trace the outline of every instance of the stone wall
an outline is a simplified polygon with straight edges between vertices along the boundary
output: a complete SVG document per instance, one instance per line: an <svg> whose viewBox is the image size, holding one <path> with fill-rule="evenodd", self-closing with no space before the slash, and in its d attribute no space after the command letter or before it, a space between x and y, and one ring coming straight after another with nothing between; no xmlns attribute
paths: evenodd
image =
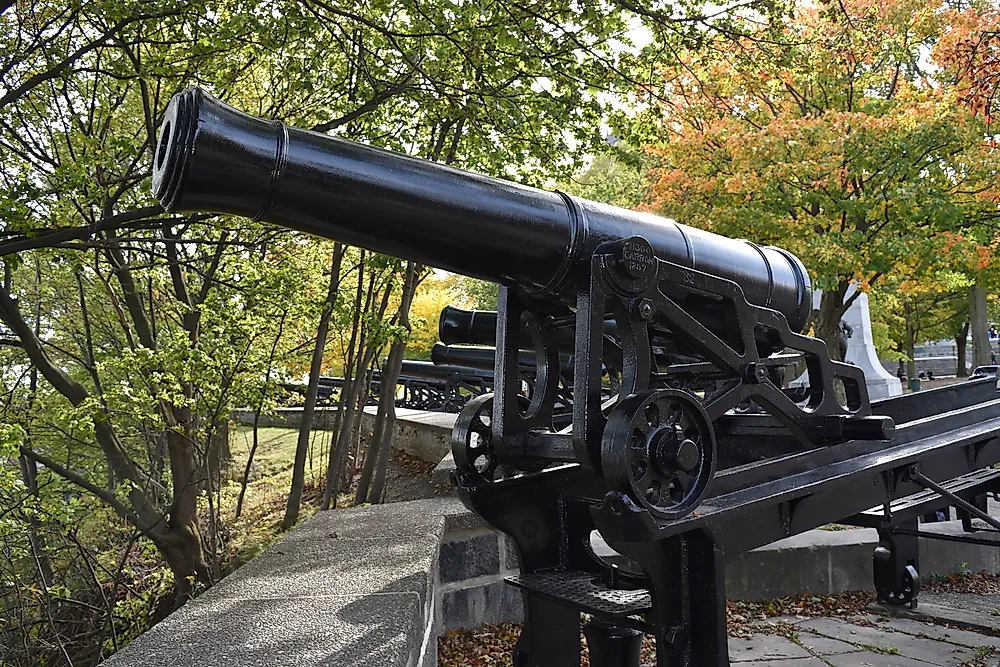
<svg viewBox="0 0 1000 667"><path fill-rule="evenodd" d="M914 361L918 373L931 371L935 376L943 377L956 375L957 367L957 345L952 341L938 341L936 342L915 346ZM895 375L899 367L899 361L882 360L883 367L889 372ZM973 369L972 358L972 344L970 339L966 349L966 366L970 373ZM1000 359L1000 339L991 339L990 343L991 349Z"/></svg>
<svg viewBox="0 0 1000 667"><path fill-rule="evenodd" d="M168 617L104 663L109 667L212 665L216 667L344 665L350 667L434 667L437 663L437 637L447 629L477 627L485 623L521 621L521 594L501 580L517 571L516 555L505 537L494 532L453 498L441 498L320 512L195 600ZM877 540L874 529L811 531L744 554L726 568L727 591L731 599L775 598L800 593L826 594L872 588L871 557ZM922 540L921 575L950 574L964 567L974 571L1000 572L1000 548ZM959 522L923 525L921 529L955 533L961 530Z"/></svg>
<svg viewBox="0 0 1000 667"><path fill-rule="evenodd" d="M437 579L438 609L438 626L440 630L478 627L486 623L520 622L522 614L520 592L503 582L504 577L517 573L518 567L516 552L505 536L482 525L473 528L446 532L439 551Z"/></svg>
<svg viewBox="0 0 1000 667"><path fill-rule="evenodd" d="M392 446L427 462L438 463L451 449L451 432L457 415L453 414L397 408ZM271 415L261 416L260 427L300 428L303 408L282 408ZM335 425L337 407L318 407L315 412L313 428L317 430L331 430ZM373 431L377 409L374 405L365 408L361 423L364 438ZM232 415L234 421L243 425L253 425L253 413L248 410L235 410Z"/></svg>
<svg viewBox="0 0 1000 667"><path fill-rule="evenodd" d="M915 358L914 362L917 373L924 373L931 372L937 377L955 376L957 369L957 356L926 357ZM898 362L894 361L883 360L882 363L884 368L889 372L896 374L899 366ZM970 373L973 369L968 364L967 368Z"/></svg>

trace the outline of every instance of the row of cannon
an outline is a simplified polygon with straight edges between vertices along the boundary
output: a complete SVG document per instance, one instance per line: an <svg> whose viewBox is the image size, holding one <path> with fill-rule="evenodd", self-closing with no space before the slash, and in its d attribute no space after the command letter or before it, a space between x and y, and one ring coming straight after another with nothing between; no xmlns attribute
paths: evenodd
<svg viewBox="0 0 1000 667"><path fill-rule="evenodd" d="M456 413L472 398L486 394L493 390L496 353L494 342L496 323L496 311L467 310L448 305L442 312L439 322L439 335L441 342L435 343L431 351L431 361L403 360L397 384L402 391L396 402L396 407ZM523 396L530 398L534 385L537 364L534 351L521 349L519 357L519 373ZM335 405L346 382L342 377L323 376L319 380L317 405ZM376 404L381 394L382 373L375 369L369 376L368 404ZM282 386L290 393L305 396L305 385L290 383ZM571 355L567 352L564 356L568 367Z"/></svg>
<svg viewBox="0 0 1000 667"><path fill-rule="evenodd" d="M457 413L470 399L493 392L495 376L497 311L469 310L447 305L440 314L438 329L439 340L431 349L431 361L403 360L397 382L402 394L396 399L396 407L423 410ZM677 388L699 391L715 387L720 377L711 364L670 351L666 340L660 346L653 344L653 354ZM534 393L537 379L537 360L526 326L520 335L517 363L520 394L529 401ZM602 366L603 390L609 396L619 389L621 377L621 359L617 354L618 334L614 320L605 321L604 335L612 344ZM342 377L322 376L319 381L317 405L335 405L345 381ZM572 400L572 374L564 372L559 377L561 406L554 416L557 422L569 423ZM559 341L560 369L573 369L573 338L568 336ZM366 404L376 404L381 394L381 373L374 369L369 376ZM794 360L778 354L771 370L777 385L783 383L783 366ZM305 395L305 385L287 384L283 387L291 393Z"/></svg>

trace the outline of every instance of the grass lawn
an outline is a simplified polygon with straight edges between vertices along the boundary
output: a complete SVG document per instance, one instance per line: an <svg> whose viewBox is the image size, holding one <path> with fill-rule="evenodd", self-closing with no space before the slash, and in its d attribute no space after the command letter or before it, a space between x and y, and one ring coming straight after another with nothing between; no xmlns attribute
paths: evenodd
<svg viewBox="0 0 1000 667"><path fill-rule="evenodd" d="M225 522L232 522L230 537L229 560L236 563L245 561L280 537L278 527L284 515L291 479L298 433L297 428L258 428L258 444L249 473L246 493L240 518L234 519L242 479L253 443L253 427L237 426L230 430L230 446L231 460L218 505ZM435 464L425 462L394 449L390 460L383 502L399 502L449 492L450 484L433 485L429 476ZM310 436L310 445L305 464L305 483L299 521L306 519L318 510L322 497L323 484L332 431L314 430ZM337 507L348 507L354 504L354 489L348 489L338 495Z"/></svg>
<svg viewBox="0 0 1000 667"><path fill-rule="evenodd" d="M230 557L238 561L246 560L271 543L279 536L277 530L284 513L290 486L298 432L296 428L258 428L258 444L251 467L241 517L234 522ZM237 426L230 430L231 461L221 495L220 509L226 520L233 520L242 479L253 443L253 427ZM317 511L322 479L330 443L331 431L312 431L305 469L305 487L300 521Z"/></svg>

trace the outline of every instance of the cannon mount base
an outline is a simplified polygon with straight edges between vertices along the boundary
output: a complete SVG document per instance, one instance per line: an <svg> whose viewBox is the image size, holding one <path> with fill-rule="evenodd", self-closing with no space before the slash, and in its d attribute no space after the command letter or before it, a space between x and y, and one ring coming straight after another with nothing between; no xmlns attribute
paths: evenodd
<svg viewBox="0 0 1000 667"><path fill-rule="evenodd" d="M872 412L892 417L900 425L892 442L851 441L718 471L700 507L684 517L664 520L634 502L627 494L607 490L603 479L583 465L567 463L489 483L476 483L457 470L454 478L459 496L468 507L510 538L517 550L521 573L509 582L522 590L525 622L513 659L517 667L577 667L580 654L580 613L590 614L599 627L584 632L605 646L608 664L592 663L597 667L624 666L637 630L656 639L657 667L724 667L729 664L725 609L724 563L750 549L833 522L877 526L881 540L875 552L875 586L884 602L912 606L919 595L919 566L917 516L932 507L957 504L956 498L979 509L984 494L1000 492L1000 472L991 468L1000 461L1000 402L993 381L965 383L877 402ZM610 563L597 557L589 544L595 529L622 558ZM926 487L929 480L949 493L943 495ZM914 462L926 479L913 475Z"/></svg>

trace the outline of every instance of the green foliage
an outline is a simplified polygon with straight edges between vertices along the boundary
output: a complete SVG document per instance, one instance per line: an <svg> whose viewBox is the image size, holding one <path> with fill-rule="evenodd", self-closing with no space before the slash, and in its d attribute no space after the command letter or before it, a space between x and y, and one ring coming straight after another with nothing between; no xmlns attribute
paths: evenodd
<svg viewBox="0 0 1000 667"><path fill-rule="evenodd" d="M159 209L150 192L148 174L159 116L173 92L195 83L250 113L531 184L566 178L605 149L602 126L618 99L634 105L650 56L669 42L705 40L705 19L678 21L686 11L697 15L699 3L681 2L666 17L645 11L642 20L660 43L640 51L628 44L635 17L602 0L532 3L377 0L363 3L268 2L104 0L90 3L16 2L0 11L0 245L6 271L2 289L3 338L22 345L0 347L7 430L0 434L0 527L3 551L0 579L13 596L0 596L0 617L23 619L22 625L0 627L3 645L21 647L9 660L16 665L50 664L71 652L77 665L93 664L142 630L172 588L184 593L225 571L225 564L270 539L272 525L259 519L234 528L228 518L235 487L211 469L217 436L233 408L272 409L281 401L280 382L303 375L321 312L332 312L333 330L326 371L337 371L363 345L375 352L409 335L394 314L405 265L351 248L345 255L340 292L327 304L330 244L237 219L172 216ZM633 155L594 186L595 198L631 202L636 193ZM496 306L496 286L460 280L455 289L472 307ZM14 465L17 443L59 466ZM255 509L274 500L253 480L249 505ZM52 595L82 603L59 607L66 614L50 619ZM357 319L362 333L351 350L350 330Z"/></svg>
<svg viewBox="0 0 1000 667"><path fill-rule="evenodd" d="M561 184L559 189L573 195L629 209L635 209L648 199L650 183L646 173L646 165L644 161L637 164L626 162L622 157L624 152L618 151L615 156L604 155L598 156L586 171Z"/></svg>
<svg viewBox="0 0 1000 667"><path fill-rule="evenodd" d="M484 281L468 278L463 278L458 281L457 286L459 293L468 305L469 308L483 310L497 310L498 291L499 285Z"/></svg>
<svg viewBox="0 0 1000 667"><path fill-rule="evenodd" d="M803 260L820 290L844 290L853 281L866 290L880 282L931 281L950 274L981 275L992 263L998 165L983 120L958 103L961 93L950 81L934 79L934 70L925 70L925 56L947 30L950 14L937 5L911 0L897 0L877 7L863 1L831 5L797 4L794 21L765 27L747 21L747 35L758 38L778 30L779 42L763 47L684 54L688 67L666 69L664 88L670 102L658 108L660 137L652 151L657 161L650 205L685 222L726 235L785 247ZM828 312L819 319L825 329L817 334L830 341L840 313ZM836 300L828 300L828 309L838 308Z"/></svg>

